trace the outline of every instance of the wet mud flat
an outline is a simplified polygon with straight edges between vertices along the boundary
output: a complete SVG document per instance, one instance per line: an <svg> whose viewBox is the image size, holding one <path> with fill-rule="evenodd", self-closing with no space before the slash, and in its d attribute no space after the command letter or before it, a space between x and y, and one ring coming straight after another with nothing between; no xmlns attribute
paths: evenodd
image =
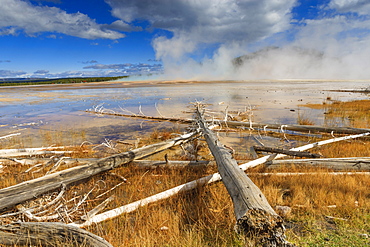
<svg viewBox="0 0 370 247"><path fill-rule="evenodd" d="M167 128L185 130L186 125L138 119L109 116L102 116L84 111L98 108L106 111L130 114L142 114L150 116L161 116L183 118L191 118L192 102L205 102L209 111L220 112L250 112L248 118L255 122L286 124L296 124L298 116L304 116L311 119L318 125L323 124L323 111L305 108L304 104L321 103L327 98L346 101L350 100L367 99L368 95L348 92L348 90L360 90L369 86L369 81L353 81L293 80L260 80L256 81L129 81L32 86L6 87L0 87L0 136L15 134L21 133L10 140L1 139L0 142L14 142L14 146L22 147L45 146L55 142L66 145L77 145L83 142L100 143L107 139L133 141L156 129ZM228 133L229 138L226 142L231 145L239 143L240 139L237 134Z"/></svg>

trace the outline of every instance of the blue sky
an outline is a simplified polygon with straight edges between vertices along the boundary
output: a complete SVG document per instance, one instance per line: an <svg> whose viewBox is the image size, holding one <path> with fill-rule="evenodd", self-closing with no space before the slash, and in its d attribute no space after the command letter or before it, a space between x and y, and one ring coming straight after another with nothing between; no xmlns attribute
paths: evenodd
<svg viewBox="0 0 370 247"><path fill-rule="evenodd" d="M369 79L370 35L370 0L323 0L319 1L297 0L115 0L0 0L0 78L25 77L115 76L163 72L167 79L256 79L302 78ZM232 58L251 53L263 50L236 70L232 66Z"/></svg>

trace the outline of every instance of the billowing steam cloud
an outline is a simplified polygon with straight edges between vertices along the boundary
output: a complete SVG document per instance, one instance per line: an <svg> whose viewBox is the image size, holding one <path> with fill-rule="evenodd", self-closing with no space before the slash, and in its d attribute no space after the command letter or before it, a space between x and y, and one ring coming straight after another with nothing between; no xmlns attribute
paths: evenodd
<svg viewBox="0 0 370 247"><path fill-rule="evenodd" d="M332 0L324 5L317 8L319 12L315 19L295 19L294 8L299 5L299 1L293 0L204 0L200 1L184 0L139 0L106 0L112 7L112 14L127 23L137 20L145 20L149 22L150 28L157 28L169 31L169 35L156 37L153 41L153 45L157 58L163 60L166 75L172 78L193 79L240 79L299 78L342 78L359 79L370 78L370 27L370 2L366 0ZM207 56L198 57L206 51Z"/></svg>

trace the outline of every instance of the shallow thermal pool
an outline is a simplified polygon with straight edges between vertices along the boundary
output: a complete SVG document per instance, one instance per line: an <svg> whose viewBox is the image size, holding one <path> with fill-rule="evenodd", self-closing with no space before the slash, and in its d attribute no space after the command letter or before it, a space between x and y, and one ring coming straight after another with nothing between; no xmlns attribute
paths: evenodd
<svg viewBox="0 0 370 247"><path fill-rule="evenodd" d="M16 138L22 142L20 145L27 147L44 145L54 138L56 142L67 142L75 145L83 141L88 141L94 143L100 143L106 139L133 140L154 129L164 127L180 128L184 126L162 122L156 122L138 119L108 116L100 116L85 112L84 110L102 108L119 113L141 113L150 116L182 117L186 118L190 117L192 102L200 101L207 104L208 109L217 112L226 110L230 112L252 110L252 118L253 122L288 124L297 124L298 114L313 120L317 124L321 126L324 122L324 116L321 111L307 108L302 105L309 103L321 103L328 97L337 100L367 99L367 95L358 93L338 92L326 91L333 90L355 89L360 90L369 86L369 81L331 81L267 80L262 81L251 81L195 82L183 82L161 83L145 82L135 83L119 82L92 84L15 87L0 87L0 137L11 134L20 133ZM237 141L228 140L228 144L237 144Z"/></svg>

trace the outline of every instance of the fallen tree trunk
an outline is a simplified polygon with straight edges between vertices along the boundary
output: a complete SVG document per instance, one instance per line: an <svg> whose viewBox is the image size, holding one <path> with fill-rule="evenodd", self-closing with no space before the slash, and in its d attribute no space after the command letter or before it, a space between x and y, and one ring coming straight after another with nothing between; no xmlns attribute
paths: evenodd
<svg viewBox="0 0 370 247"><path fill-rule="evenodd" d="M253 146L253 149L256 151L260 151L274 153L279 153L291 156L302 157L314 158L318 158L322 156L318 154L313 154L309 152L297 151L286 150L282 149L269 147L261 146Z"/></svg>
<svg viewBox="0 0 370 247"><path fill-rule="evenodd" d="M370 132L370 129L366 129L346 127L326 127L310 125L291 125L273 124L255 123L235 121L221 121L221 125L222 124L229 127L244 127L249 129L250 127L255 128L266 129L278 129L294 131L315 132L333 133L350 134L358 134Z"/></svg>
<svg viewBox="0 0 370 247"><path fill-rule="evenodd" d="M326 158L304 159L289 159L277 160L275 159L265 163L267 169L276 169L281 168L282 163L287 165L292 164L300 166L305 166L319 168L323 168L337 171L342 170L370 171L370 157L354 157L352 158ZM214 161L207 160L195 161L190 161L172 160L168 162L164 161L144 160L134 160L129 164L136 167L149 168L175 168L196 167L200 167L216 165ZM245 163L245 160L237 160L238 163Z"/></svg>
<svg viewBox="0 0 370 247"><path fill-rule="evenodd" d="M264 246L294 246L285 240L283 220L272 208L265 197L262 192L238 166L236 162L232 157L228 149L219 141L217 137L208 127L198 107L197 112L198 123L209 147L216 161L217 166L223 182L233 202L234 207L234 211L237 221L235 228L237 232L242 233L253 239Z"/></svg>
<svg viewBox="0 0 370 247"><path fill-rule="evenodd" d="M301 176L306 175L310 176L325 175L334 175L332 176L341 175L370 175L370 172L293 172L291 173L250 173L247 175L252 176Z"/></svg>
<svg viewBox="0 0 370 247"><path fill-rule="evenodd" d="M21 135L21 133L13 133L15 134L10 134L5 136L1 136L0 139L5 139L15 136Z"/></svg>
<svg viewBox="0 0 370 247"><path fill-rule="evenodd" d="M10 187L4 188L0 190L0 210L10 207L36 197L42 194L56 189L64 185L69 185L73 183L79 182L90 177L102 172L116 168L133 160L145 157L147 156L169 148L173 146L183 144L198 134L194 132L179 137L130 151L103 158L93 163L83 165L47 175L39 178L23 182L19 184Z"/></svg>
<svg viewBox="0 0 370 247"><path fill-rule="evenodd" d="M195 122L191 119L174 118L166 117L157 117L141 115L134 115L117 113L107 112L100 112L88 110L87 110L84 112L90 113L102 115L118 116L132 118L136 118L161 121L177 122L187 124L188 124Z"/></svg>
<svg viewBox="0 0 370 247"><path fill-rule="evenodd" d="M70 148L70 146L63 146L59 147L49 147L33 148L29 148L11 149L0 149L0 157L9 157L8 155L16 154L31 155L32 155L40 151L40 152L45 151L43 152L52 151L66 152L62 149ZM61 149L63 150L60 150Z"/></svg>
<svg viewBox="0 0 370 247"><path fill-rule="evenodd" d="M276 160L272 160L266 163L266 169L275 169L281 167L282 164L294 164L294 165L311 167L320 168L324 168L334 170L349 170L366 171L370 170L370 157L354 157L350 158L331 158L309 159L296 159Z"/></svg>
<svg viewBox="0 0 370 247"><path fill-rule="evenodd" d="M2 245L15 246L47 246L56 247L73 246L77 247L81 246L88 247L114 247L102 238L87 231L79 228L61 223L50 222L41 222L37 223L31 222L18 222L8 225L0 226L0 242Z"/></svg>
<svg viewBox="0 0 370 247"><path fill-rule="evenodd" d="M212 161L163 161L141 160L135 160L129 163L132 165L136 167L153 168L161 167L171 168L175 168L194 167L203 167L209 165L213 163Z"/></svg>
<svg viewBox="0 0 370 247"><path fill-rule="evenodd" d="M250 129L250 128L271 129L281 129L293 131L314 132L334 133L349 134L359 134L363 133L370 132L370 129L355 128L347 127L326 127L310 125L289 125L277 124L259 123L255 123L236 121L232 121L218 120L217 123L227 127L231 127L235 128L242 127ZM90 111L85 112L104 115L122 116L123 117L138 118L151 120L176 122L190 124L188 123L193 123L197 120L191 119L174 118L164 117L156 117L140 115L134 115L114 113ZM213 120L208 120L207 123L216 122Z"/></svg>
<svg viewBox="0 0 370 247"><path fill-rule="evenodd" d="M58 162L58 160L63 159L63 164L69 165L76 164L80 164L78 165L95 162L100 159L96 158L76 158L64 157L58 158L54 157L50 158L18 158L20 159L12 158L1 158L0 156L0 161L7 161L11 161L18 164L24 165L28 165L45 164L48 162L53 161Z"/></svg>
<svg viewBox="0 0 370 247"><path fill-rule="evenodd" d="M145 206L151 203L166 199L177 194L197 188L199 186L201 186L215 182L220 181L221 177L219 173L215 173L204 177L188 182L162 192L151 196L128 204L105 212L94 216L82 223L79 222L71 223L70 224L81 228L89 226L95 223L97 223L112 219L126 213L129 213L134 211L141 207ZM302 151L314 147L326 144L360 137L365 136L370 134L369 132L364 134L354 135L343 137L326 140L322 141L296 148L294 150ZM260 165L273 158L278 158L286 156L281 154L279 155L271 155L265 156L249 162L243 164L238 167L245 171L246 169Z"/></svg>
<svg viewBox="0 0 370 247"><path fill-rule="evenodd" d="M341 141L358 138L363 137L370 135L370 131L366 133L359 134L355 135L352 135L341 137L334 138L317 142L309 144L295 148L289 149L292 151L303 151L319 146ZM285 156L284 154L273 154L271 155L262 157L244 164L240 165L240 168L244 170L255 167L261 164L261 163L265 163L271 161L271 160L281 158Z"/></svg>

